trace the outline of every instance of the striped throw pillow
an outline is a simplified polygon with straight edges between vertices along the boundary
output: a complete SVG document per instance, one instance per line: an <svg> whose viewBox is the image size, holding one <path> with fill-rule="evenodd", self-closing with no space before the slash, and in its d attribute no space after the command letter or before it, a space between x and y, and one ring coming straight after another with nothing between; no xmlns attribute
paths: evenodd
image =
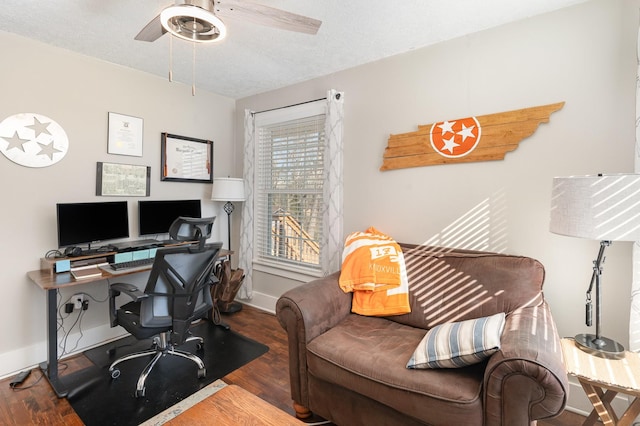
<svg viewBox="0 0 640 426"><path fill-rule="evenodd" d="M458 368L481 362L500 349L500 341L505 322L505 313L500 313L491 316L459 322L441 324L428 331L412 355L406 367L410 369L449 368Z"/></svg>

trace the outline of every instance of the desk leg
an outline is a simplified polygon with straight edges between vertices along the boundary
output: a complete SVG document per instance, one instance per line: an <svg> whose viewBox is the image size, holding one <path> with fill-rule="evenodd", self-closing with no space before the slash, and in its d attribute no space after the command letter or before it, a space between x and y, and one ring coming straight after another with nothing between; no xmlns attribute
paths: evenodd
<svg viewBox="0 0 640 426"><path fill-rule="evenodd" d="M57 332L57 289L49 289L47 292L47 340L48 347L47 352L47 362L41 363L40 367L58 397L61 398L66 397L69 390L65 389L58 375Z"/></svg>

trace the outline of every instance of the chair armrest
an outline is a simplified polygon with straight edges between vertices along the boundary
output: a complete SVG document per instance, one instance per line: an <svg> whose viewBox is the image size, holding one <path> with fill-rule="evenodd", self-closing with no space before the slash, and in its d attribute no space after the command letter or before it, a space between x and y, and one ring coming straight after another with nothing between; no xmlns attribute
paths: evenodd
<svg viewBox="0 0 640 426"><path fill-rule="evenodd" d="M338 283L340 273L337 272L326 277L312 281L288 291L279 298L276 305L276 315L280 324L287 333L289 353L289 369L292 400L308 408L307 357L306 344L316 337L330 329L351 313L351 293L344 293Z"/></svg>
<svg viewBox="0 0 640 426"><path fill-rule="evenodd" d="M141 300L150 297L142 291L136 286L132 284L128 283L116 283L111 285L109 291L115 295L113 296L118 296L122 292L126 293L135 303Z"/></svg>
<svg viewBox="0 0 640 426"><path fill-rule="evenodd" d="M109 286L109 309L110 323L111 327L117 326L117 317L115 299L123 292L129 296L134 302L138 302L143 299L150 297L134 285L129 283L114 283Z"/></svg>
<svg viewBox="0 0 640 426"><path fill-rule="evenodd" d="M535 420L554 417L562 413L568 399L568 379L563 360L560 340L548 305L544 302L539 305L521 308L508 315L501 341L501 349L491 357L485 370L484 385L485 425L529 425Z"/></svg>

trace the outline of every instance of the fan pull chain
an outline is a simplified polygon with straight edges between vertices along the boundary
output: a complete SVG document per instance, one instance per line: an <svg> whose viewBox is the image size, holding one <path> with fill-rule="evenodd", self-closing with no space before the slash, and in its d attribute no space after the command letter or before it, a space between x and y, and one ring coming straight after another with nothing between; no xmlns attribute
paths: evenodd
<svg viewBox="0 0 640 426"><path fill-rule="evenodd" d="M192 43L193 47L193 53L192 72L192 96L195 96L195 76L196 56L196 43Z"/></svg>
<svg viewBox="0 0 640 426"><path fill-rule="evenodd" d="M173 36L170 32L169 35L169 72L168 74L169 82L173 82L172 73L172 54L173 48L172 50L173 40Z"/></svg>

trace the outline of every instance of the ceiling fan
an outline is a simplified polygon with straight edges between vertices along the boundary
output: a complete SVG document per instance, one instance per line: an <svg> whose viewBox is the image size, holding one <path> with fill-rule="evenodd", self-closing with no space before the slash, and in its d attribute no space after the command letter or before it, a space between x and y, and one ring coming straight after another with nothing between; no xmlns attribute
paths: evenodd
<svg viewBox="0 0 640 426"><path fill-rule="evenodd" d="M135 40L153 42L159 38L168 31L180 38L195 42L214 42L221 41L226 35L226 27L220 18L239 19L262 25L290 31L312 34L316 34L322 22L318 20L260 4L242 0L182 0L181 3L168 6L136 35Z"/></svg>

